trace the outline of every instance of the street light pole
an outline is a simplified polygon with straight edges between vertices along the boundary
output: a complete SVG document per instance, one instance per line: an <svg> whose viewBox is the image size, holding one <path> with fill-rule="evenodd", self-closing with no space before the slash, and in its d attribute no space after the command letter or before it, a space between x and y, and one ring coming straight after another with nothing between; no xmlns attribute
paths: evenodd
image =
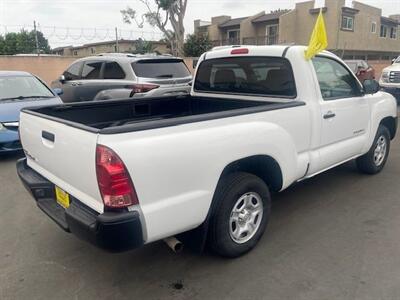
<svg viewBox="0 0 400 300"><path fill-rule="evenodd" d="M118 29L119 28L115 27L116 42L116 52L119 53L119 46L118 33Z"/></svg>
<svg viewBox="0 0 400 300"><path fill-rule="evenodd" d="M36 25L36 21L33 22L34 26L34 32L35 38L36 48L36 52L39 57L40 54L39 46L38 37Z"/></svg>

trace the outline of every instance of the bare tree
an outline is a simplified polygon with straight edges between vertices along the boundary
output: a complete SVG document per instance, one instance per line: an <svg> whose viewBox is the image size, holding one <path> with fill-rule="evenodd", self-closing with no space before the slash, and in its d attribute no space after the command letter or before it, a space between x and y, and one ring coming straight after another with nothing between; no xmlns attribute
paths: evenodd
<svg viewBox="0 0 400 300"><path fill-rule="evenodd" d="M130 24L134 21L141 29L146 21L152 26L156 27L161 30L170 44L173 54L176 55L183 56L184 52L183 48L185 31L183 21L185 16L187 4L187 0L154 0L155 6L151 5L149 0L137 0L143 3L147 11L147 12L139 16L138 17L137 11L128 6L125 10L121 10L124 22Z"/></svg>

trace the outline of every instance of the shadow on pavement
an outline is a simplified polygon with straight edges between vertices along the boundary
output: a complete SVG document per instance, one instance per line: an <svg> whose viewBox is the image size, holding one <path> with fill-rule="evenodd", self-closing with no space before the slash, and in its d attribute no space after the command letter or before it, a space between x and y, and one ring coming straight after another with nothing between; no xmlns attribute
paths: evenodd
<svg viewBox="0 0 400 300"><path fill-rule="evenodd" d="M19 159L24 157L24 154L22 150L20 151L19 151L7 153L1 154L0 152L0 162L5 161L3 162L10 161L15 160L15 161Z"/></svg>

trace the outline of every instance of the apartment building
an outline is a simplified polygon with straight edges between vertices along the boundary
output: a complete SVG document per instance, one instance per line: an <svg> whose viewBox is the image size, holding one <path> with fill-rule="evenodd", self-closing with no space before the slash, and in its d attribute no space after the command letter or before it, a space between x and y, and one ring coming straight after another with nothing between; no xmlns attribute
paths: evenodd
<svg viewBox="0 0 400 300"><path fill-rule="evenodd" d="M123 53L133 53L137 48L140 41L136 40L128 40L120 39L118 42L118 47L115 40L111 41L106 41L102 42L85 44L81 46L68 46L60 47L52 49L52 53L63 56L85 57L102 53L120 52ZM164 42L151 41L153 48L152 52L157 52L163 54L170 53L170 50Z"/></svg>
<svg viewBox="0 0 400 300"><path fill-rule="evenodd" d="M194 20L195 33L207 34L215 46L245 44L268 45L279 43L279 17L288 12L288 10L282 10L266 14L262 12L257 15L232 19L230 16L219 16L211 18L211 22L206 22L199 20Z"/></svg>
<svg viewBox="0 0 400 300"><path fill-rule="evenodd" d="M232 19L230 16L221 16L213 17L209 23L199 20L194 20L195 33L208 34L214 45L230 45L234 44L251 45L296 44L307 45L317 17L321 9L324 15L328 37L328 49L345 58L367 59L371 60L392 58L398 56L400 51L400 36L398 32L400 23L400 14L384 17L380 8L353 1L351 7L345 6L345 0L325 0L325 6L316 8L315 1L297 3L292 10L280 10L269 13L262 12L256 15Z"/></svg>

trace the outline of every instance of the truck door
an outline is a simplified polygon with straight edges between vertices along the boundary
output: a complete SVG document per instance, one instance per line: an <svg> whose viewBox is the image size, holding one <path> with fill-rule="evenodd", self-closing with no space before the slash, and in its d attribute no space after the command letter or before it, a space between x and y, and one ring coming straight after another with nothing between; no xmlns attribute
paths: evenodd
<svg viewBox="0 0 400 300"><path fill-rule="evenodd" d="M362 87L352 72L339 61L333 58L325 56L318 56L313 59L314 67L319 84L321 93L320 102L321 131L319 152L320 162L317 167L322 170L336 164L360 154L369 134L370 109L369 102L363 94Z"/></svg>

